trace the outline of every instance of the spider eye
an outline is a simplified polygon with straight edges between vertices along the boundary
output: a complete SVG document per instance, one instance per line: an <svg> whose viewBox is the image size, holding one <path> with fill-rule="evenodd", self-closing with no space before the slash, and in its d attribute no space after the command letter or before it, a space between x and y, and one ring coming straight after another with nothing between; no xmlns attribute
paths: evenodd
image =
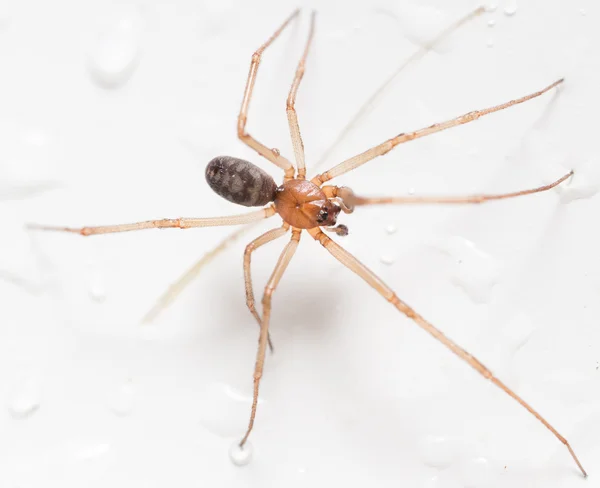
<svg viewBox="0 0 600 488"><path fill-rule="evenodd" d="M329 214L327 210L325 209L321 209L317 218L317 222L320 223L322 223L328 218Z"/></svg>

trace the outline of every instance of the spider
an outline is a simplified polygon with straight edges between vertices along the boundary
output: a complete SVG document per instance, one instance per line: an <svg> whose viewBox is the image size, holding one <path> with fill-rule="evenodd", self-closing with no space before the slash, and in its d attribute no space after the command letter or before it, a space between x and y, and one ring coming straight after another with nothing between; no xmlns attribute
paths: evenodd
<svg viewBox="0 0 600 488"><path fill-rule="evenodd" d="M240 448L244 447L254 426L261 380L267 348L271 346L269 329L273 295L297 248L304 230L343 265L362 279L399 311L524 407L566 446L584 477L588 475L567 440L534 409L500 380L476 358L457 344L403 301L373 272L326 234L347 235L348 229L345 225L336 223L341 212L350 214L358 207L368 205L403 204L477 204L548 191L574 175L571 171L552 183L540 187L507 193L444 197L428 196L411 196L367 197L356 194L349 187L324 185L330 181L357 168L379 156L383 156L399 145L453 127L474 121L481 117L536 98L560 85L564 80L560 79L534 93L488 108L472 111L452 119L417 130L399 134L307 180L304 150L295 104L297 93L304 74L306 61L315 30L315 11L311 16L308 38L287 98L286 110L295 159L295 166L276 149L271 149L256 139L246 131L249 107L260 63L264 52L299 14L299 9L293 12L266 41L253 53L237 123L237 135L240 140L283 171L284 175L282 184L278 186L270 175L250 162L229 156L219 156L210 161L206 169L206 180L212 190L225 199L242 206L263 208L255 211L223 217L163 219L116 225L75 228L31 224L34 229L75 233L84 236L133 231L155 228L188 228L238 225L258 222L278 214L283 221L281 225L257 237L246 246L243 261L246 305L260 327L259 339L253 378L253 398L247 430L239 443ZM291 232L291 237L281 254L264 289L261 316L256 307L251 274L251 255L260 247Z"/></svg>

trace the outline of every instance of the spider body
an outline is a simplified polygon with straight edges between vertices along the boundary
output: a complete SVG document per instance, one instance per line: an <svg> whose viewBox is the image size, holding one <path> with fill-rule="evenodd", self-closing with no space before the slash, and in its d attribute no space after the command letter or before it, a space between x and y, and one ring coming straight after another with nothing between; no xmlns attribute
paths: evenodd
<svg viewBox="0 0 600 488"><path fill-rule="evenodd" d="M278 188L274 202L276 210L285 222L298 229L309 229L321 226L332 226L336 224L337 217L341 210L340 206L327 197L324 191L319 187L310 181L299 179L293 179L285 182Z"/></svg>
<svg viewBox="0 0 600 488"><path fill-rule="evenodd" d="M31 225L32 228L74 233L85 236L159 228L192 228L248 224L272 217L277 214L283 219L283 223L259 236L246 246L243 259L246 304L260 327L259 342L253 376L254 386L249 425L239 447L244 446L253 428L257 410L259 390L267 350L273 295L296 250L304 230L339 262L358 276L408 319L516 401L551 432L566 447L584 476L586 472L566 439L533 408L499 379L480 361L452 340L404 301L370 269L322 231L333 232L338 235L346 235L348 231L345 225L334 226L340 211L350 214L358 207L368 205L405 204L474 204L523 196L550 190L568 179L573 170L548 185L507 193L458 196L406 196L362 197L346 187L321 186L326 182L354 170L372 160L388 153L398 145L476 120L481 117L520 104L544 94L562 83L560 79L540 90L525 96L483 109L469 112L455 118L410 132L403 132L306 180L306 168L304 150L295 105L296 95L304 73L308 49L313 36L315 18L313 13L309 37L290 90L286 105L287 118L296 162L295 166L276 149L270 149L245 131L249 106L261 58L264 52L297 15L296 10L264 44L254 51L238 118L238 139L283 171L283 183L278 187L269 174L248 161L225 156L216 157L207 165L206 178L211 188L223 198L243 206L262 206L263 208L242 214L216 217L162 219L123 224L77 228ZM256 308L251 273L251 257L256 250L288 233L291 226L291 237L283 250L265 287L260 310ZM171 290L168 290L166 302L170 301ZM178 294L178 284L172 294Z"/></svg>
<svg viewBox="0 0 600 488"><path fill-rule="evenodd" d="M248 207L263 206L274 200L277 188L276 183L270 175L257 166L245 160L228 156L218 156L211 160L207 166L205 173L206 180L212 190L225 199L237 204Z"/></svg>

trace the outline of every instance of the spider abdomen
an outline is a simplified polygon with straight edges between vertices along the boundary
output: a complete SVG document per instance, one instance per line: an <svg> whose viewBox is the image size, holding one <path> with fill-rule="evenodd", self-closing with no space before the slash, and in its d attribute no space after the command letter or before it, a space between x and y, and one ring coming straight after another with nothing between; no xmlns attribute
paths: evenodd
<svg viewBox="0 0 600 488"><path fill-rule="evenodd" d="M218 156L211 160L207 166L205 175L207 182L213 191L222 197L234 203L245 206L262 206L274 200L277 188L276 184L271 176L260 168L249 162L244 160L227 156Z"/></svg>

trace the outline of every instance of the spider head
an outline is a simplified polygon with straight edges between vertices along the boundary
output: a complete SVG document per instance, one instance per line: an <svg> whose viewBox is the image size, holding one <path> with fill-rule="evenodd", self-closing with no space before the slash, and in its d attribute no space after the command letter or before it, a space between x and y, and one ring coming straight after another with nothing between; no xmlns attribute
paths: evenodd
<svg viewBox="0 0 600 488"><path fill-rule="evenodd" d="M335 226L337 221L337 217L341 210L340 206L328 199L324 200L318 212L316 219L317 223L321 226Z"/></svg>

